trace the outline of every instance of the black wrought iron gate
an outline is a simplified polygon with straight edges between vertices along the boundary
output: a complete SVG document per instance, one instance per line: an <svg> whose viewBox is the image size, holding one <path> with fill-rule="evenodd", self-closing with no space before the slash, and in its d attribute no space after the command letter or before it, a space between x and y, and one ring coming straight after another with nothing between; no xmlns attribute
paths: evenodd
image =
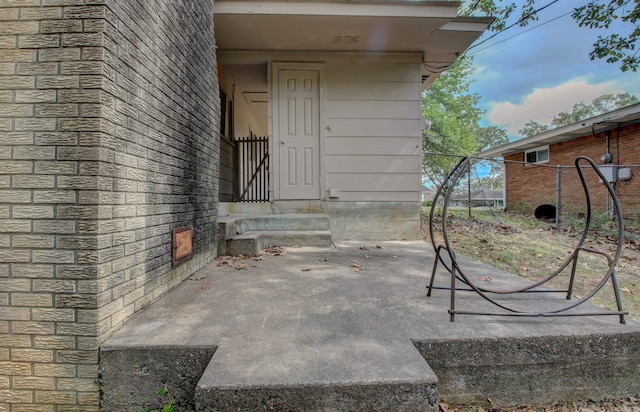
<svg viewBox="0 0 640 412"><path fill-rule="evenodd" d="M269 160L268 137L249 136L236 138L236 181L238 182L239 194L236 201L241 202L265 202L269 201Z"/></svg>

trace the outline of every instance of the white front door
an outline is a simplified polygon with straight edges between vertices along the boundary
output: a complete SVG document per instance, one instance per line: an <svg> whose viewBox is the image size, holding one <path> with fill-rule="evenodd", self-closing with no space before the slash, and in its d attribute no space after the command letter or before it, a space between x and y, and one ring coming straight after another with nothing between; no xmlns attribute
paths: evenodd
<svg viewBox="0 0 640 412"><path fill-rule="evenodd" d="M319 123L320 117L319 70L290 70L282 69L278 71L279 95L279 163L280 198L289 200L298 199L320 199L320 158L319 153L320 131Z"/></svg>

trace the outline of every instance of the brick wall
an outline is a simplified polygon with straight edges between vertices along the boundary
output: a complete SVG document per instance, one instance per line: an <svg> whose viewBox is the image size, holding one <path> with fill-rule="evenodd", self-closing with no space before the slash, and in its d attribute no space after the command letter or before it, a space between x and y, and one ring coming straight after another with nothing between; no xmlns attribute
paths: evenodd
<svg viewBox="0 0 640 412"><path fill-rule="evenodd" d="M219 105L212 21L213 0L131 0L0 0L0 411L93 411L98 409L98 349L101 342L121 326L125 320L203 266L215 256ZM171 268L171 229L191 224L195 227L196 255L189 262Z"/></svg>
<svg viewBox="0 0 640 412"><path fill-rule="evenodd" d="M563 166L561 177L561 194L562 214L578 214L585 211L585 195L574 165L576 156L582 155L590 157L599 165L604 164L599 158L607 151L606 140L603 132L558 143L549 146L549 162L542 165L523 165L523 152L506 156L506 187L508 210L530 213L540 204L556 204L556 165ZM629 166L633 176L630 180L620 181L616 184L616 193L620 201L624 216L637 216L640 210L640 124L633 124L609 131L609 150L613 157L613 163L622 166ZM585 175L591 192L593 211L597 213L605 211L611 206L605 187L593 172L585 169Z"/></svg>

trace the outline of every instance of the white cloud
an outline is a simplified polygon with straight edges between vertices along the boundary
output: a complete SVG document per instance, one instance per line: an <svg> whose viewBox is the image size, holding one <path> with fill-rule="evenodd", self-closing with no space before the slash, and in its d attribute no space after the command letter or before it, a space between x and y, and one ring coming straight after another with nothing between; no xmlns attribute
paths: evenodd
<svg viewBox="0 0 640 412"><path fill-rule="evenodd" d="M518 135L518 131L531 119L540 123L549 124L554 116L560 112L571 111L574 104L581 102L589 103L595 98L605 94L624 93L613 81L597 84L589 84L585 79L574 79L556 86L548 88L537 88L522 98L521 102L515 103L507 101L492 103L488 112L487 117L491 123L507 130L510 135Z"/></svg>

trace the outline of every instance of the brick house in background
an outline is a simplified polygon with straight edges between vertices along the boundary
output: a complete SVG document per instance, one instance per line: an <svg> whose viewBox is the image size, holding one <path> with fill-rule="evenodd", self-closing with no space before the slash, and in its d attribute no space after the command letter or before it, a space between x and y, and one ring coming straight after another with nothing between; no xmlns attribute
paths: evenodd
<svg viewBox="0 0 640 412"><path fill-rule="evenodd" d="M560 169L560 206L563 214L578 214L584 210L585 198L574 163L577 156L587 156L594 160L613 186L620 201L624 216L636 216L640 211L640 104L635 104L539 134L484 151L477 156L484 157L503 157L505 162L505 188L506 210L533 213L538 206L545 204L556 205L558 174ZM586 178L591 190L593 209L598 214L610 209L610 202L605 187L594 173L587 173Z"/></svg>

